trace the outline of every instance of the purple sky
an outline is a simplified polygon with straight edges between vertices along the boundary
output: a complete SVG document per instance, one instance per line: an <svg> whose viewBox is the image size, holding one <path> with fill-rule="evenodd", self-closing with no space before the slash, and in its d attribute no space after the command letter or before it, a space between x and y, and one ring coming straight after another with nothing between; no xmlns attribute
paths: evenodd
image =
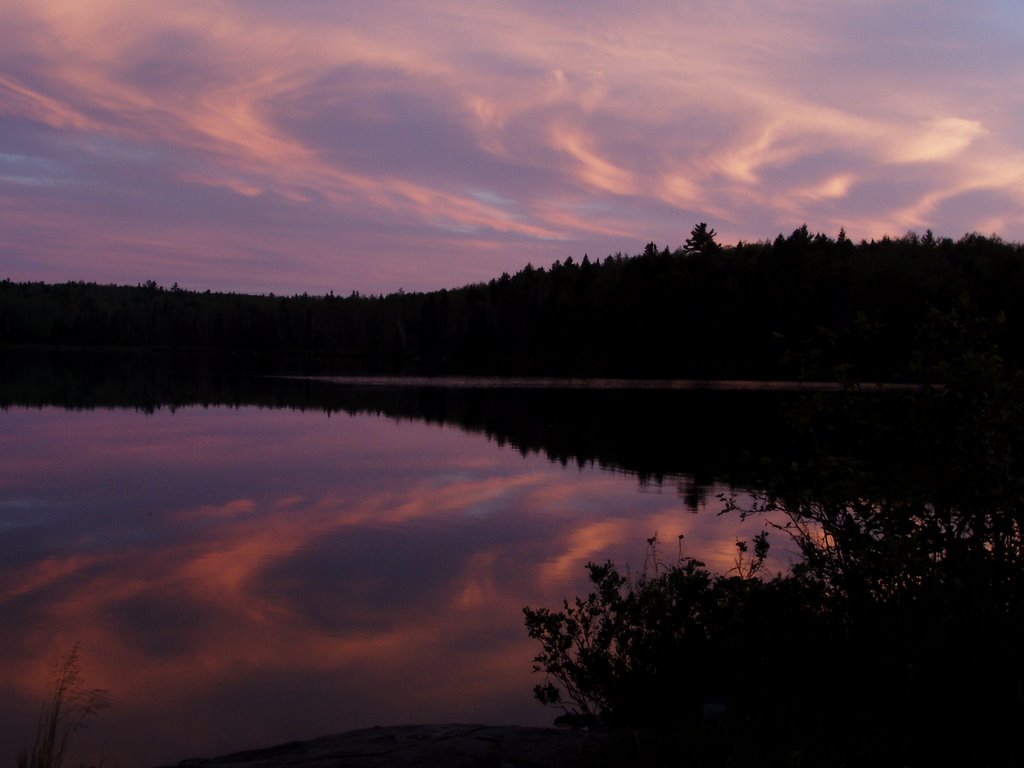
<svg viewBox="0 0 1024 768"><path fill-rule="evenodd" d="M972 230L1024 241L1024 8L1017 0L762 2L460 0L456 2L342 2L338 0L215 0L151 3L128 0L0 0L0 276L18 280L136 282L263 293L424 290L461 285L562 258L640 252L647 241L676 248L697 221L708 221L726 242L770 238L800 226L859 239L928 229L954 238Z"/></svg>

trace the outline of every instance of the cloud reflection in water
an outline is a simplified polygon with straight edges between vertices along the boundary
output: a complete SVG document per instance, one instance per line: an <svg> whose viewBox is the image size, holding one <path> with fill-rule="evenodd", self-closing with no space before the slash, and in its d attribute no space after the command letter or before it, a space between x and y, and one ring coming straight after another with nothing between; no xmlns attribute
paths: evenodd
<svg viewBox="0 0 1024 768"><path fill-rule="evenodd" d="M11 755L29 739L49 660L80 638L86 682L110 689L115 702L79 741L83 751L105 749L108 763L156 764L376 724L449 721L548 724L554 714L532 701L530 661L535 651L522 626L522 606L553 605L587 587L583 565L591 558L642 567L645 539L657 531L673 549L678 533L713 567L730 567L738 524L715 517L713 509L690 515L672 485L641 487L634 476L552 462L456 429L373 416L275 410L193 407L148 415L122 410L11 409L0 413L0 517L0 619L9 630L0 637L1 719L15 725L0 736L0 751Z"/></svg>

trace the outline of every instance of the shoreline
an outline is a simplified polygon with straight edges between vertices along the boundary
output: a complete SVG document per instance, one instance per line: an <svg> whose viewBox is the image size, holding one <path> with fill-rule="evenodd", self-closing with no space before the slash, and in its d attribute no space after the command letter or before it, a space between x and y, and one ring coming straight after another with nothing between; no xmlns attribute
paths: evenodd
<svg viewBox="0 0 1024 768"><path fill-rule="evenodd" d="M158 768L317 768L377 768L429 766L440 768L479 768L511 765L538 768L565 766L602 765L601 757L610 741L608 735L584 730L549 727L511 726L492 726L477 724L440 724L374 727L355 730L305 741L297 741L231 753L211 758L188 758L172 766L162 766Z"/></svg>

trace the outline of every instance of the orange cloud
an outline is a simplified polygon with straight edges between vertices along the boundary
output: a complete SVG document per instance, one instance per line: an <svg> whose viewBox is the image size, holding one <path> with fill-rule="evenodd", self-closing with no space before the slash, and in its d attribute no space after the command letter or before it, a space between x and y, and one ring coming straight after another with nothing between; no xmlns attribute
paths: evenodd
<svg viewBox="0 0 1024 768"><path fill-rule="evenodd" d="M895 148L893 160L898 163L912 163L940 161L952 158L967 148L975 139L986 134L986 130L978 121L953 117L931 120L918 135L908 138L903 145Z"/></svg>
<svg viewBox="0 0 1024 768"><path fill-rule="evenodd" d="M53 230L35 238L32 211L65 219L72 240L97 253L112 250L111 232L123 233L120 273L143 258L169 272L179 262L229 281L233 263L259 263L289 283L327 272L370 280L365 244L374 241L381 279L418 287L447 269L444 285L459 284L478 261L462 255L460 245L485 248L499 272L522 267L526 252L548 259L607 252L684 235L690 219L715 218L719 231L760 238L805 221L814 229L861 228L865 237L902 224L940 226L934 217L965 189L989 193L990 205L964 209L964 221L1004 224L1017 237L1023 192L998 166L1023 151L1007 101L977 98L977 83L1012 81L996 46L979 45L974 53L964 37L978 30L934 17L926 30L907 26L899 11L845 3L810 11L787 2L682 6L651 0L627 16L611 4L593 4L582 20L570 6L541 12L529 4L404 6L401 14L380 6L165 5L156 10L119 0L85 4L42 0L4 10L0 114L49 128L46 153L80 188L23 205L26 215L4 217L26 253L64 273L92 268L62 255L69 247ZM236 221L218 220L214 203L175 222L137 221L108 199L135 163L130 198L154 207L207 190L240 212ZM950 45L965 52L952 76L946 60ZM864 185L891 188L889 196L855 194ZM432 259L408 262L410 242ZM892 66L893 57L913 59L913 67ZM390 221L411 230L399 238Z"/></svg>

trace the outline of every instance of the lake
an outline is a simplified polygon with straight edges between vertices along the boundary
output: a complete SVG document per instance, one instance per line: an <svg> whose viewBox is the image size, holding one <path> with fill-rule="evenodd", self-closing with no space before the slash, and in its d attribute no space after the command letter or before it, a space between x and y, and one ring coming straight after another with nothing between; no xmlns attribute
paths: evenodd
<svg viewBox="0 0 1024 768"><path fill-rule="evenodd" d="M523 628L522 607L552 606L587 589L585 562L611 559L636 573L644 567L647 538L658 533L666 560L675 557L678 535L685 535L686 549L720 572L732 567L737 538L752 538L762 523L719 516L718 493L743 484L733 459L752 442L768 440L779 411L764 393L694 392L682 387L636 389L619 382L596 391L561 381L536 386L372 379L319 381L248 377L204 382L181 396L130 387L112 393L110 380L78 377L72 395L66 383L23 387L32 397L5 395L0 413L0 702L0 757L12 765L18 750L30 743L52 660L78 642L85 683L108 689L113 703L76 736L73 762L102 760L107 766L151 766L373 725L437 722L548 725L557 713L533 701L531 660L538 649ZM777 568L788 557L784 540L774 540ZM147 387L170 386L158 376Z"/></svg>

